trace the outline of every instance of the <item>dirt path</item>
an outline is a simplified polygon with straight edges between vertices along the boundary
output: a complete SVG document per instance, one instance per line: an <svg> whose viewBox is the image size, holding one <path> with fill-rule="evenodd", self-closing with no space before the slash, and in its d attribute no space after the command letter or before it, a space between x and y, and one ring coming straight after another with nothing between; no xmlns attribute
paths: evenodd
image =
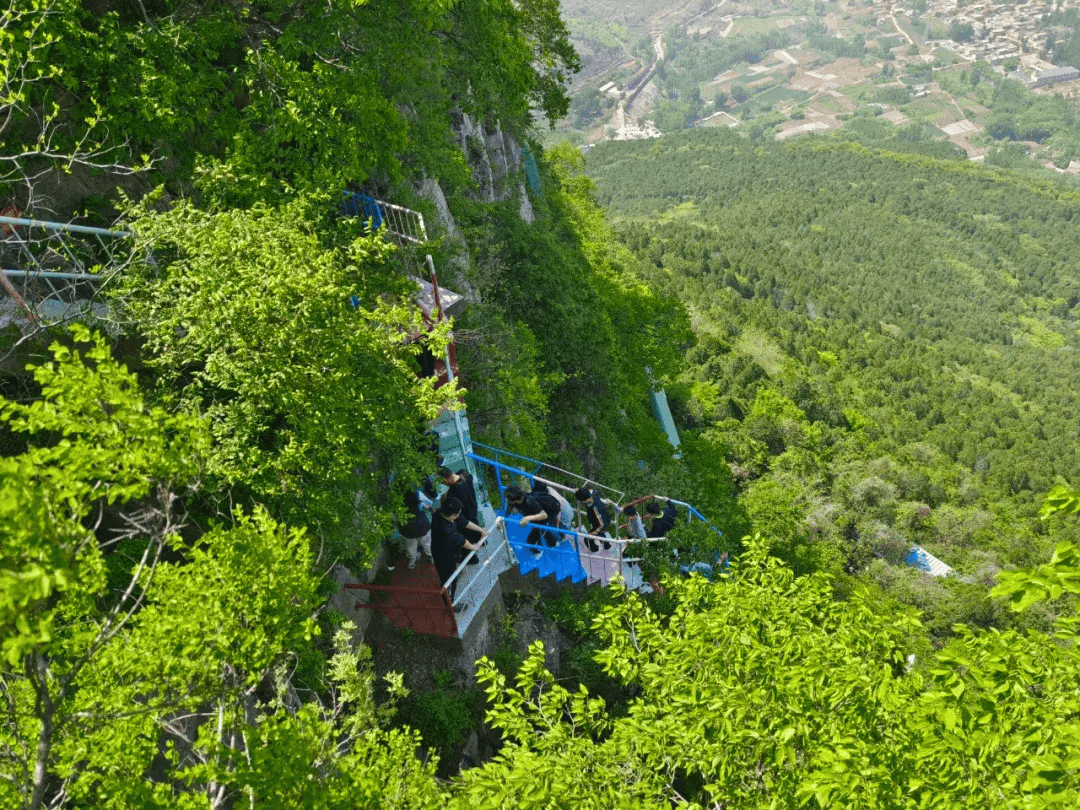
<svg viewBox="0 0 1080 810"><path fill-rule="evenodd" d="M909 44L915 44L911 36L904 31L899 25L894 14L891 10L889 16L895 30L909 42Z"/></svg>

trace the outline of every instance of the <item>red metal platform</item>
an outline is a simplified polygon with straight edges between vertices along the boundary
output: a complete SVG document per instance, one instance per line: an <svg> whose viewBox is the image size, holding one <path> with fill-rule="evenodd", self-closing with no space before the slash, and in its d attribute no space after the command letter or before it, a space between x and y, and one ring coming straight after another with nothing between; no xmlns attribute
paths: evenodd
<svg viewBox="0 0 1080 810"><path fill-rule="evenodd" d="M455 614L447 590L441 586L434 566L423 559L413 570L402 564L397 565L391 575L390 585L369 585L355 584L345 585L346 589L360 591L366 590L372 592L369 603L357 602L356 607L379 610L399 629L409 629L417 633L446 638L458 638L458 631Z"/></svg>

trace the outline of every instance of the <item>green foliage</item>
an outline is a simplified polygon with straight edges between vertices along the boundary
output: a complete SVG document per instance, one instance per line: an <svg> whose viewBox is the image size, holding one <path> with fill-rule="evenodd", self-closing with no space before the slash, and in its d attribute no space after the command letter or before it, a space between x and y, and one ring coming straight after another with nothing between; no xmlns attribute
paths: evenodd
<svg viewBox="0 0 1080 810"><path fill-rule="evenodd" d="M1076 116L1066 101L1057 94L1037 95L1030 93L1019 81L1004 79L995 83L992 101L992 111L986 122L986 132L994 139L1045 142L1058 132L1070 132L1075 141Z"/></svg>
<svg viewBox="0 0 1080 810"><path fill-rule="evenodd" d="M543 648L538 644L512 684L485 660L480 674L490 701L488 721L509 738L501 757L464 774L453 787L452 807L546 807L554 789L565 803L585 807L628 805L647 807L683 802L704 806L955 806L974 800L985 806L1072 803L1078 790L1074 748L1079 730L1071 713L1078 660L1070 622L1059 625L1060 645L1042 633L979 632L963 627L948 647L931 654L916 616L856 589L845 602L834 602L828 576L795 577L754 542L733 574L715 586L699 580L666 583L677 604L671 617L658 616L636 595L622 593L595 624L606 644L598 656L606 671L640 693L616 716L585 690L568 692L543 670ZM1049 567L1062 574L1072 563L1061 559ZM910 663L909 652L927 658Z"/></svg>
<svg viewBox="0 0 1080 810"><path fill-rule="evenodd" d="M641 283L636 259L613 239L596 204L578 151L562 146L541 157L546 195L534 201L535 224L522 222L515 202L455 212L480 272L475 279L486 303L463 318L463 325L488 339L462 351L477 370L465 378L465 387L476 390L469 400L478 438L535 453L541 435L559 440L545 457L598 474L602 470L612 477L625 467L625 446L631 444L650 460L671 454L648 406L649 381L644 368L677 370L681 360L673 342L690 336L682 307Z"/></svg>
<svg viewBox="0 0 1080 810"><path fill-rule="evenodd" d="M1056 538L1034 520L1033 494L1073 468L1072 450L1055 439L1070 430L1058 397L1070 397L1079 371L1072 357L1069 321L1073 316L1071 209L1074 193L1068 186L954 160L839 143L833 138L753 146L729 132L703 130L666 137L662 144L600 144L588 156L601 200L611 204L619 235L641 259L650 284L679 296L690 312L700 345L687 352L675 413L684 444L708 436L733 476L748 522L734 537L758 531L773 544L771 551L802 571L856 572L881 555L899 562L912 542L920 544L985 587L996 569L1035 565L1060 541L1077 541L1076 526L1055 524ZM887 142L872 133L873 119L859 119L869 143L934 149L921 128L896 132ZM920 598L934 627L949 626L945 602ZM986 616L978 598L964 610ZM797 410L768 405L788 400Z"/></svg>
<svg viewBox="0 0 1080 810"><path fill-rule="evenodd" d="M678 561L680 566L691 565L696 562L703 562L711 565L716 563L722 558L733 557L738 554L745 539L717 533L713 528L697 520L693 522L679 522L666 536L668 545L679 550Z"/></svg>
<svg viewBox="0 0 1080 810"><path fill-rule="evenodd" d="M81 4L73 0L41 0L31 3L9 3L0 16L0 119L4 121L0 138L3 160L0 170L0 192L7 198L15 198L24 210L41 205L42 178L50 174L54 177L74 171L104 170L130 175L146 169L150 161L148 154L133 158L123 141L112 136L102 105L103 98L98 88L81 86L79 72L69 68L68 59L85 33L80 24ZM95 54L79 54L82 60Z"/></svg>
<svg viewBox="0 0 1080 810"><path fill-rule="evenodd" d="M560 590L556 597L544 600L539 606L547 617L559 623L565 631L578 638L588 635L591 631L593 621L600 612L612 602L612 590L601 588L589 589L578 595L568 587Z"/></svg>
<svg viewBox="0 0 1080 810"><path fill-rule="evenodd" d="M286 807L429 806L439 799L432 769L415 760L416 735L381 729L403 692L400 676L388 676L389 704L375 706L374 677L363 652L352 650L352 625L339 627L328 666L327 703L299 704L287 676L317 630L312 614L322 595L311 546L303 531L278 525L263 509L238 510L200 534L180 531L179 498L196 485L199 466L210 450L204 421L146 405L135 378L112 359L103 339L80 326L73 329L75 348L54 344L54 361L33 370L43 396L29 405L5 401L0 419L30 440L26 453L2 459L2 568L5 577L0 615L5 632L0 687L6 701L0 719L0 755L13 779L0 781L0 804L6 807L202 807L217 796L239 793L262 805ZM127 539L114 551L100 526L103 513L127 529ZM320 771L319 791L311 791L310 773Z"/></svg>
<svg viewBox="0 0 1080 810"><path fill-rule="evenodd" d="M677 566L674 554L675 545L666 539L651 541L638 541L627 544L625 551L625 557L632 560L639 560L638 564L643 581L648 582L654 579L658 579L662 574L673 574L677 572Z"/></svg>
<svg viewBox="0 0 1080 810"><path fill-rule="evenodd" d="M1046 494L1040 515L1044 520L1055 514L1074 514L1080 510L1080 495L1063 484L1058 484Z"/></svg>
<svg viewBox="0 0 1080 810"><path fill-rule="evenodd" d="M127 276L124 300L137 328L144 334L161 384L171 387L177 409L202 415L215 439L208 470L221 485L239 487L289 521L306 526L332 543L334 552L363 563L393 515L374 511L381 484L366 471L370 464L392 466L405 481L418 479L426 461L416 449L416 426L452 400L453 385L435 392L432 379L418 380L414 358L422 342L403 343L402 336L422 333L419 311L409 302L416 286L386 263L388 248L379 238L360 235L360 224L345 220L319 233L313 227L321 200L302 200L279 208L259 205L244 212L207 213L182 202L164 214L144 207L133 220L142 248L159 258ZM445 327L425 338L436 356L443 350ZM351 295L363 303L351 307Z"/></svg>
<svg viewBox="0 0 1080 810"><path fill-rule="evenodd" d="M375 177L400 178L408 168L460 183L465 177L451 124L452 108L514 128L529 127L534 107L553 121L567 114L569 76L580 67L554 0L464 0L452 3L378 0L358 4L341 0L298 9L276 0L243 10L227 2L196 3L172 0L144 7L110 1L92 7L66 0L50 0L5 19L0 38L10 93L3 102L14 112L13 131L30 131L30 145L61 160L73 149L98 167L129 154L168 158L158 165L179 188L190 189L194 171L201 191L214 200L245 204L296 192L331 191Z"/></svg>
<svg viewBox="0 0 1080 810"><path fill-rule="evenodd" d="M521 321L508 322L506 310L486 303L470 306L456 325L460 331L457 342L461 365L467 369L466 395L471 431L486 442L505 449L532 457L543 453L550 392L565 379L560 371L545 368L541 342L527 324ZM467 342L459 335L469 335Z"/></svg>
<svg viewBox="0 0 1080 810"><path fill-rule="evenodd" d="M417 730L424 745L445 758L449 758L459 746L464 743L469 732L477 723L472 712L477 699L474 693L454 690L440 685L437 689L417 695L413 700L402 707L401 720Z"/></svg>
<svg viewBox="0 0 1080 810"><path fill-rule="evenodd" d="M596 619L616 598L614 589L593 587L582 592L565 586L553 597L539 602L537 606L545 616L558 623L561 630L572 638L573 642L563 653L561 665L564 682L574 681L595 692L609 694L618 686L605 674L595 659L595 654L602 645L595 627ZM501 665L496 655L494 662L502 674L509 678L521 670L522 659L515 660L513 669L509 671Z"/></svg>
<svg viewBox="0 0 1080 810"><path fill-rule="evenodd" d="M972 38L974 34L973 26L969 23L954 21L949 27L947 36L954 41L961 44Z"/></svg>
<svg viewBox="0 0 1080 810"><path fill-rule="evenodd" d="M159 486L166 491L194 479L209 446L199 420L185 415L175 416L145 402L133 375L113 360L103 337L77 325L72 332L76 348L58 343L52 346L53 361L32 369L43 397L29 404L0 401L0 418L12 432L29 435L30 443L25 453L0 459L0 534L4 538L0 569L0 632L4 664L18 670L32 650L48 650L55 641L57 600L64 597L79 601L106 595L107 578L104 558L90 521L102 508L152 496Z"/></svg>
<svg viewBox="0 0 1080 810"><path fill-rule="evenodd" d="M995 596L1006 597L1010 600L1012 610L1022 611L1031 605L1044 600L1057 600L1067 593L1072 594L1080 593L1080 552L1072 544L1060 544L1056 548L1050 561L1033 572L1002 572L999 576L1000 583L993 592Z"/></svg>

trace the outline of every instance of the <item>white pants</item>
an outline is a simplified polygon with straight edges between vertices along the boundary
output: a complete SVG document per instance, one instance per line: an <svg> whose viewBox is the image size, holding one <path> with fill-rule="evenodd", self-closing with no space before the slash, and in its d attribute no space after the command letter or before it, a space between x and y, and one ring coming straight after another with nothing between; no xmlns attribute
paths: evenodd
<svg viewBox="0 0 1080 810"><path fill-rule="evenodd" d="M402 536L405 544L406 555L410 560L418 558L418 546L422 546L424 553L431 557L431 533L430 529L426 534L419 538L409 538Z"/></svg>

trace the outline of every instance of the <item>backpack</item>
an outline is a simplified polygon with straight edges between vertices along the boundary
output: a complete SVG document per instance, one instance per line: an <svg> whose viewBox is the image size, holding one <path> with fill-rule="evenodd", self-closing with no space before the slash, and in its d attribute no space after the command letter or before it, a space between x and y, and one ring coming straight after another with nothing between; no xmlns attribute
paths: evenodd
<svg viewBox="0 0 1080 810"><path fill-rule="evenodd" d="M538 492L534 490L532 496L541 509L545 512L549 520L555 519L559 516L561 508L560 504L557 498L548 492Z"/></svg>

